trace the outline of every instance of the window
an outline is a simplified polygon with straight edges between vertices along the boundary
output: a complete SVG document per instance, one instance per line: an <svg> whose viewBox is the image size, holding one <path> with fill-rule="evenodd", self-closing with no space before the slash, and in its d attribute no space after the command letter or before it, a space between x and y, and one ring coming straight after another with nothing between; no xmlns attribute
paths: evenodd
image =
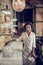
<svg viewBox="0 0 43 65"><path fill-rule="evenodd" d="M36 7L36 36L43 36L43 4L37 4Z"/></svg>

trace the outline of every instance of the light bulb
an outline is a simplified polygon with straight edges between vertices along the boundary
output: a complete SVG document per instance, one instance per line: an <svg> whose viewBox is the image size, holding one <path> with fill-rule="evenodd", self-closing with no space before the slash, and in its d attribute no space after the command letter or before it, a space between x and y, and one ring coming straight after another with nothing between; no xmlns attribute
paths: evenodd
<svg viewBox="0 0 43 65"><path fill-rule="evenodd" d="M13 7L15 11L20 12L24 10L25 6L25 0L13 0Z"/></svg>

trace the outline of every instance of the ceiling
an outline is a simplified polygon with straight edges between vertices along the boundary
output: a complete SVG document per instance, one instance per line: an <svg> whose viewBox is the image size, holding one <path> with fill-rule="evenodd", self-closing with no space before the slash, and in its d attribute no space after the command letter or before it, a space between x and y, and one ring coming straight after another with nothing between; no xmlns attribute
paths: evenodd
<svg viewBox="0 0 43 65"><path fill-rule="evenodd" d="M26 2L26 4L33 3L43 3L43 0L25 0ZM12 2L13 0L10 1Z"/></svg>

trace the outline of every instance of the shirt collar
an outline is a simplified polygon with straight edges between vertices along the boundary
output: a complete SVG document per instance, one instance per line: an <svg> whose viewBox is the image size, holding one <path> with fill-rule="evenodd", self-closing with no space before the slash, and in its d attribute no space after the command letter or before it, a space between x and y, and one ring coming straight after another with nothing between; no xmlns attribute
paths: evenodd
<svg viewBox="0 0 43 65"><path fill-rule="evenodd" d="M31 37L32 31L28 37L27 33L26 31L26 35L28 38L30 35Z"/></svg>

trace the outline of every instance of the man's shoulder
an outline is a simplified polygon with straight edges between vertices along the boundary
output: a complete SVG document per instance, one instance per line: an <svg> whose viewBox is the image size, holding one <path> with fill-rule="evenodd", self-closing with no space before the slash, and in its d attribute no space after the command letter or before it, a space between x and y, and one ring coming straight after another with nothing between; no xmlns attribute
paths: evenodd
<svg viewBox="0 0 43 65"><path fill-rule="evenodd" d="M35 35L35 33L33 32L30 33L33 35Z"/></svg>
<svg viewBox="0 0 43 65"><path fill-rule="evenodd" d="M22 35L26 35L26 32L23 32Z"/></svg>
<svg viewBox="0 0 43 65"><path fill-rule="evenodd" d="M26 32L23 32L23 34L26 34Z"/></svg>

